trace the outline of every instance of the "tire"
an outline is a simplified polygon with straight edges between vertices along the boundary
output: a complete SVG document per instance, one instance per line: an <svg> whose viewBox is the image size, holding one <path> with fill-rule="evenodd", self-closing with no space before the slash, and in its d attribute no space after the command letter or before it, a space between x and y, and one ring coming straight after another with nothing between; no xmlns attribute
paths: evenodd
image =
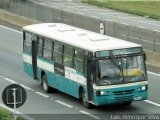
<svg viewBox="0 0 160 120"><path fill-rule="evenodd" d="M51 89L48 85L47 75L46 77L45 73L42 77L42 84L43 90L47 93L48 93L52 90Z"/></svg>
<svg viewBox="0 0 160 120"><path fill-rule="evenodd" d="M90 109L94 106L93 105L87 101L85 93L85 92L82 88L81 93L81 99L82 103L85 108Z"/></svg>
<svg viewBox="0 0 160 120"><path fill-rule="evenodd" d="M133 101L128 101L130 102L124 102L123 105L126 106L130 106L132 102Z"/></svg>

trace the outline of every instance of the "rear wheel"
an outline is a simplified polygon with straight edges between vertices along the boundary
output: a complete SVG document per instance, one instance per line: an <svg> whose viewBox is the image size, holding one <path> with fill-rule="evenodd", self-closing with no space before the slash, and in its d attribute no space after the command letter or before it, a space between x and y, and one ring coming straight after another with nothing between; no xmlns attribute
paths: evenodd
<svg viewBox="0 0 160 120"><path fill-rule="evenodd" d="M48 93L52 90L51 89L48 85L47 75L46 77L45 73L42 77L42 84L43 90L47 93Z"/></svg>
<svg viewBox="0 0 160 120"><path fill-rule="evenodd" d="M93 105L87 101L86 95L84 90L82 88L81 93L81 97L82 103L84 107L89 109L92 108Z"/></svg>

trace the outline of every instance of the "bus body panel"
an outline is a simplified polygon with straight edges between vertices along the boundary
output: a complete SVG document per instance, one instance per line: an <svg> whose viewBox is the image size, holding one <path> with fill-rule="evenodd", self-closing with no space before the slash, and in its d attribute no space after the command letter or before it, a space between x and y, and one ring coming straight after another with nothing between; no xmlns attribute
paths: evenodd
<svg viewBox="0 0 160 120"><path fill-rule="evenodd" d="M32 78L34 77L33 72L32 63L30 62L32 62L31 58L31 54L27 52L23 52L23 58L24 60L23 61L24 71L29 74ZM25 53L25 57L24 55ZM27 61L29 62L26 62Z"/></svg>
<svg viewBox="0 0 160 120"><path fill-rule="evenodd" d="M31 64L24 62L23 61L24 71L33 78L33 73L32 64Z"/></svg>
<svg viewBox="0 0 160 120"><path fill-rule="evenodd" d="M38 78L41 82L42 78L41 80L42 76L42 72L44 72L46 75L48 80L48 84L49 86L54 88L57 89L58 87L58 85L56 75L54 72L54 63L43 58L39 57L38 58ZM44 67L43 65L44 63Z"/></svg>
<svg viewBox="0 0 160 120"><path fill-rule="evenodd" d="M104 105L109 104L118 103L130 101L134 101L134 97L141 97L140 101L141 100L146 100L148 95L147 91L135 91L139 88L144 85L143 82L138 84L128 86L126 87L122 87L125 85L119 85L119 87L115 87L115 88L105 86L105 88L98 86L97 85L95 89L94 87L94 104L98 106L100 105ZM79 89L81 85L85 91L87 99L88 99L87 94L87 88L85 84L80 84L78 80L79 79L74 78L74 77L71 79L65 77L54 73L54 69L51 73L51 71L47 71L53 69L54 67L54 63L39 57L38 58L38 78L41 82L41 76L42 72L45 72L46 75L48 80L48 85L53 88L55 88L61 91L77 98L79 98ZM31 64L29 63L31 62L23 62L25 71L27 73L32 77L33 77L33 69ZM108 95L97 96L96 94L97 90L104 91L104 93L108 92ZM27 59L29 60L31 59L31 55L27 53L24 53L24 56L29 58ZM53 68L48 69L46 66L40 66L40 64L45 64L48 66L53 66ZM68 68L66 68L66 70L67 72L67 69L71 69L69 70L74 74L72 69ZM79 77L81 75L77 72L76 72ZM127 91L128 91L128 93L124 93Z"/></svg>
<svg viewBox="0 0 160 120"><path fill-rule="evenodd" d="M68 94L77 98L79 98L79 93L78 90L79 92L79 87L80 87L77 83L71 80L65 78L61 76L57 76L58 82L58 90L59 90Z"/></svg>
<svg viewBox="0 0 160 120"><path fill-rule="evenodd" d="M135 101L146 100L148 96L148 93L145 89L144 91L138 89L142 87L143 86L147 86L147 83L143 82L139 82L134 85L126 86L124 88L124 85L119 85L119 87L112 88L108 88L106 87L105 89L101 89L101 87L99 90L104 92L104 95L97 96L96 93L96 89L94 89L94 94L95 92L94 96L95 104L98 105L103 105L107 104L120 103L124 102Z"/></svg>
<svg viewBox="0 0 160 120"><path fill-rule="evenodd" d="M146 69L142 69L136 66L137 69L129 69L128 65L126 61L129 60L131 61L144 59L142 55L143 51L141 45L111 37L102 35L92 32L71 26L59 23L46 23L42 24L37 24L23 27L23 51L28 51L23 53L23 59L24 71L30 75L33 79L36 76L41 83L42 81L42 72L46 75L48 82L48 86L55 88L79 99L80 87L84 88L86 99L91 103L97 105L103 105L107 104L129 102L137 100L146 100L148 95L147 90L147 81L141 81L142 80L147 80L147 77L140 78L136 81L140 81L142 82L128 83L124 83L124 77L135 76L139 76L143 73L147 76ZM98 59L101 63L105 63L107 59L107 65L113 64L118 70L107 71L108 75L109 76L113 77L119 74L119 76L123 77L123 82L119 83L115 79L115 83L112 84L112 81L108 82L111 84L99 84L97 81L102 80L103 76L101 76L97 69L100 69L100 64L94 64ZM140 51L136 52L132 50L127 50L131 48L139 48ZM141 60L134 65L141 65L141 61L145 65L145 61ZM127 57L127 55L139 56L140 57L128 59L132 57ZM138 89L146 85L146 90L140 90ZM32 49L33 43L36 42L38 43L34 46L36 49ZM33 67L32 65L36 60L37 66ZM31 54L38 49L37 53L34 55ZM91 68L95 68L97 70L92 71ZM105 73L103 77L108 77ZM38 58L36 59L31 59L33 57ZM104 62L100 59L103 58ZM119 58L122 61L118 61ZM118 74L113 74L114 72ZM32 73L36 73L35 75ZM100 85L102 86L96 86Z"/></svg>
<svg viewBox="0 0 160 120"><path fill-rule="evenodd" d="M99 106L102 105L112 104L117 103L129 102L132 101L130 102L134 101L138 101L138 100L133 100L132 97L134 96L138 96L142 98L140 100L139 101L146 100L148 95L147 91L142 91L144 92L136 92L127 96L128 95L121 95L117 96L113 95L107 96L100 96L96 97L95 101L95 105Z"/></svg>
<svg viewBox="0 0 160 120"><path fill-rule="evenodd" d="M53 88L57 89L68 94L77 98L79 98L79 89L81 84L80 84L74 81L76 81L75 79L73 82L73 80L66 78L63 76L59 75L55 73L54 72L54 63L52 62L39 57L38 58L38 80L41 82L42 81L41 76L43 71L46 74L48 82L48 85ZM33 76L33 70L31 62L30 64L31 55L28 54L24 52L23 55L24 57L28 59L28 62L23 62L24 66L24 68L25 72L29 74L32 78ZM48 68L45 66L53 66L53 68ZM46 64L42 66L41 66L42 64Z"/></svg>

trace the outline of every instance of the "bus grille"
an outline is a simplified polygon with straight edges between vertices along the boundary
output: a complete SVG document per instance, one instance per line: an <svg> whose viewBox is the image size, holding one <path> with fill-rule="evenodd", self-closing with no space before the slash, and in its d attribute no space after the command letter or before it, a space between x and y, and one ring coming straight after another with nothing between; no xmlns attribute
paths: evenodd
<svg viewBox="0 0 160 120"><path fill-rule="evenodd" d="M124 91L117 91L113 92L115 96L116 95L120 95L131 94L135 91L133 90L126 90Z"/></svg>
<svg viewBox="0 0 160 120"><path fill-rule="evenodd" d="M115 101L120 102L129 101L133 101L133 96L123 96L121 97L115 97Z"/></svg>

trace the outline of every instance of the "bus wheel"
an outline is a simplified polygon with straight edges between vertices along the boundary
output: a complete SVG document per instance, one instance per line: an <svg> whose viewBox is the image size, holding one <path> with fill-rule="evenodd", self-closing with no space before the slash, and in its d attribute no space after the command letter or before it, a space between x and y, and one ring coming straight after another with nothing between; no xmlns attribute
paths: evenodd
<svg viewBox="0 0 160 120"><path fill-rule="evenodd" d="M45 73L42 77L42 84L43 90L47 93L51 92L50 91L50 87L48 85L48 81L46 76Z"/></svg>
<svg viewBox="0 0 160 120"><path fill-rule="evenodd" d="M130 102L123 102L123 105L127 106L131 105L132 101L128 101Z"/></svg>
<svg viewBox="0 0 160 120"><path fill-rule="evenodd" d="M82 88L81 93L81 98L83 106L88 109L92 108L92 104L89 103L86 98L85 92Z"/></svg>

